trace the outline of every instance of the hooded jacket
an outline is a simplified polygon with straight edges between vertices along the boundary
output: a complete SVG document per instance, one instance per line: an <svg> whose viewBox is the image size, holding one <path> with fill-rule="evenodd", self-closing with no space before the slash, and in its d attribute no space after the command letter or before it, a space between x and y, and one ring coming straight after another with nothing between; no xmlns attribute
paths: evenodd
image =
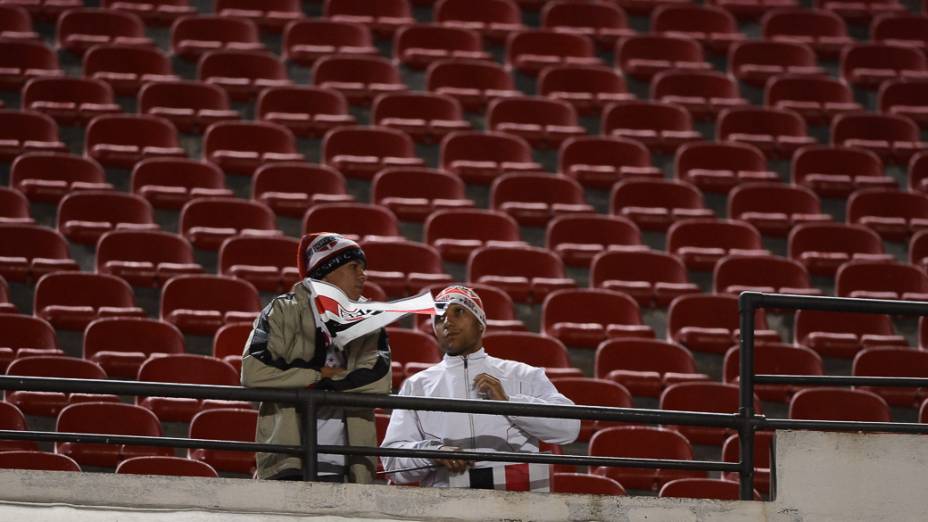
<svg viewBox="0 0 928 522"><path fill-rule="evenodd" d="M406 410L394 410L382 446L388 448L421 449L438 449L444 446L491 451L538 452L539 440L554 444L572 443L578 437L580 420ZM541 369L518 362L488 356L482 348L474 353L464 356L445 355L440 363L408 378L398 394L404 396L473 399L479 398L473 390L473 379L481 373L486 373L499 379L510 401L539 404L572 405L572 401L557 391ZM419 482L424 486L448 487L448 471L444 467L394 473L388 476L397 483ZM430 459L402 457L382 457L384 468L387 472L435 465Z"/></svg>
<svg viewBox="0 0 928 522"><path fill-rule="evenodd" d="M350 342L345 348L346 372L337 378L323 380L319 371L325 364L326 354L310 308L309 293L302 282L297 282L289 293L278 296L267 305L256 320L243 352L241 381L243 386L269 388L314 388L338 391L388 394L391 390L390 357L387 333L382 329ZM303 420L294 404L260 403L256 442L291 445L299 445ZM346 444L356 446L376 446L376 432L373 412L365 409L345 409ZM298 456L274 453L257 453L257 478L267 478L287 469L301 470L302 462ZM349 478L352 482L367 483L372 481L376 462L375 457L346 456Z"/></svg>

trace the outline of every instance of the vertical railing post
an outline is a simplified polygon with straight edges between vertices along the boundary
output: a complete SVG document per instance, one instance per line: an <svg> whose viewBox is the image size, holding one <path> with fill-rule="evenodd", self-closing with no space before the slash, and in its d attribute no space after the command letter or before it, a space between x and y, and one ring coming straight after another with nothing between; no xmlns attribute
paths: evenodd
<svg viewBox="0 0 928 522"><path fill-rule="evenodd" d="M753 370L754 362L755 294L749 292L744 292L739 296L740 328L740 409L741 422L739 426L740 466L740 499L745 500L753 500L754 453L754 431L752 421L754 410Z"/></svg>
<svg viewBox="0 0 928 522"><path fill-rule="evenodd" d="M311 390L306 391L307 398L303 406L304 412L303 418L304 426L302 466L303 478L304 481L317 481L317 408L315 392Z"/></svg>

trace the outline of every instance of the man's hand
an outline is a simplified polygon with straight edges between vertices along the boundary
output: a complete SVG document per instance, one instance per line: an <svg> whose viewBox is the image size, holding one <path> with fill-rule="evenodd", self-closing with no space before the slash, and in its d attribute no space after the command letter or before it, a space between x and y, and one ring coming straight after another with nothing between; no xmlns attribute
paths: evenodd
<svg viewBox="0 0 928 522"><path fill-rule="evenodd" d="M322 367L320 370L320 374L322 378L333 378L345 372L346 370L345 368L331 367Z"/></svg>
<svg viewBox="0 0 928 522"><path fill-rule="evenodd" d="M447 468L452 474L462 473L473 466L473 461L456 459L434 459L435 463ZM461 448L450 446L442 446L439 450L446 451L457 451Z"/></svg>
<svg viewBox="0 0 928 522"><path fill-rule="evenodd" d="M482 373L475 378L473 387L477 394L481 397L489 400L508 401L508 398L499 379L486 373Z"/></svg>

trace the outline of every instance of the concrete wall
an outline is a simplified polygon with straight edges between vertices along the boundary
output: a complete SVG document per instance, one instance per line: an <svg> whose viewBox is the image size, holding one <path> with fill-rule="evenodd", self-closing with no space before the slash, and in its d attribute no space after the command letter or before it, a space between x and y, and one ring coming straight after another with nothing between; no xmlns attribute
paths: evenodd
<svg viewBox="0 0 928 522"><path fill-rule="evenodd" d="M403 520L510 521L514 520L557 521L573 520L662 521L770 520L779 521L823 520L922 520L928 510L928 437L901 435L872 435L780 432L777 445L778 495L774 502L724 502L642 497L610 497L575 495L554 495L312 483L279 483L234 479L210 479L16 471L0 471L0 520L167 520L181 515L185 521L252 520L257 517L269 520Z"/></svg>

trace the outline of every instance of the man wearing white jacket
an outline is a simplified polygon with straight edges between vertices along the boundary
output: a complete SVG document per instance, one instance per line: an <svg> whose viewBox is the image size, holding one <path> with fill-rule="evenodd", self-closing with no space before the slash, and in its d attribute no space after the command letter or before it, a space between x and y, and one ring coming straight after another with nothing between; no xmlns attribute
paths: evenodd
<svg viewBox="0 0 928 522"><path fill-rule="evenodd" d="M541 369L521 363L488 356L482 347L482 338L487 319L480 298L472 289L461 286L452 286L443 290L434 300L441 313L435 317L434 329L439 345L445 354L441 363L407 378L398 395L428 397L496 400L540 404L569 405L574 403L557 391ZM566 444L575 441L580 429L580 420L406 410L394 410L382 446L387 448L538 452L540 441L556 444ZM474 462L464 460L397 457L382 457L384 469L395 483L419 482L423 486L449 487L449 476L466 471Z"/></svg>

